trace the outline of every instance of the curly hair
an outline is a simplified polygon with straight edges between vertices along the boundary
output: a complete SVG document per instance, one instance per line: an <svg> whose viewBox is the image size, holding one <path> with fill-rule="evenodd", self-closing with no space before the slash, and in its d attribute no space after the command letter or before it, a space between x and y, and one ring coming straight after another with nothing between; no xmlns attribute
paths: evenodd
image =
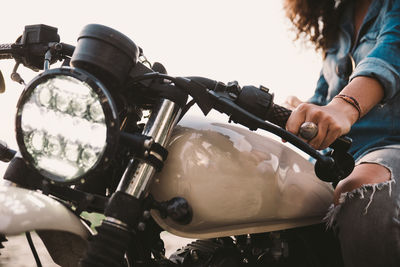
<svg viewBox="0 0 400 267"><path fill-rule="evenodd" d="M293 24L297 34L295 39L306 38L314 44L316 50L320 50L325 51L335 40L337 36L339 21L343 8L343 4L346 0L285 0L284 7L287 16Z"/></svg>

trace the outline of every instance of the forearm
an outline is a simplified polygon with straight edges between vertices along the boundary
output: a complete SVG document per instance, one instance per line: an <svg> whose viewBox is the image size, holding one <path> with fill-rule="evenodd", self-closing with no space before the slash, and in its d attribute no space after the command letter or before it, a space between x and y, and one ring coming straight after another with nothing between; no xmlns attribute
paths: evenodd
<svg viewBox="0 0 400 267"><path fill-rule="evenodd" d="M360 76L355 78L342 90L340 94L350 96L357 100L359 104L360 108L360 117L364 116L367 113L377 104L383 99L384 95L384 90L382 86L376 79L364 76ZM348 115L350 121L353 125L356 122L359 116L357 109L353 106L340 98L335 98L327 105L329 106L337 108L341 110Z"/></svg>

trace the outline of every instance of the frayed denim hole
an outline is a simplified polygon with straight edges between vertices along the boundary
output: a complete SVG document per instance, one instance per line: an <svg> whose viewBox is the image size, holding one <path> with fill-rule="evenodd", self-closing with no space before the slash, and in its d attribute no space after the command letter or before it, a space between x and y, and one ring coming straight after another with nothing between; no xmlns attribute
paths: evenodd
<svg viewBox="0 0 400 267"><path fill-rule="evenodd" d="M369 201L367 205L364 210L364 215L367 214L369 206L370 206L373 200L373 198L377 189L380 190L386 185L390 186L389 187L389 196L391 197L392 188L392 184L396 182L393 178L393 171L391 167L381 158L376 158L375 161L371 161L365 160L361 161L356 165L367 164L376 164L381 166L385 168L389 171L389 180L385 182L373 184L366 184L350 192L347 193L349 194L353 194L349 197L354 197L354 193L360 196L360 200L364 198L364 192L371 188L372 190ZM346 197L345 196L343 200L342 198L343 193L339 200L339 203L344 203L340 201L341 198L343 202L344 201Z"/></svg>
<svg viewBox="0 0 400 267"><path fill-rule="evenodd" d="M391 198L392 187L392 183L393 184L397 182L393 179L380 183L372 184L366 184L349 192L342 193L339 199L339 203L337 206L331 205L326 215L323 220L326 224L327 229L331 228L335 225L335 221L338 213L339 213L342 206L346 201L355 197L359 197L359 199L364 199L365 195L363 194L369 190L372 190L369 200L364 210L363 215L367 214L369 206L371 205L374 196L377 190L382 190L385 186L389 187L388 193Z"/></svg>
<svg viewBox="0 0 400 267"><path fill-rule="evenodd" d="M333 229L333 227L335 224L335 220L341 208L341 204L339 204L336 206L333 204L331 204L329 208L327 213L323 219L323 223L324 221L326 225L326 229Z"/></svg>
<svg viewBox="0 0 400 267"><path fill-rule="evenodd" d="M389 187L389 196L391 197L392 188L392 184L397 182L393 178L393 171L391 167L386 164L382 158L377 158L376 161L367 161L369 160L358 162L357 165L368 163L371 164L377 164L382 166L386 168L390 173L390 179L385 182L373 184L366 184L349 192L342 193L339 198L339 204L335 207L333 203L329 208L328 211L323 220L326 224L327 229L333 228L338 213L339 213L343 203L348 199L354 198L357 195L360 199L364 199L364 192L367 192L368 189L372 189L372 192L369 201L366 206L363 215L367 214L369 206L371 205L374 196L377 189L380 190L386 185L390 186Z"/></svg>

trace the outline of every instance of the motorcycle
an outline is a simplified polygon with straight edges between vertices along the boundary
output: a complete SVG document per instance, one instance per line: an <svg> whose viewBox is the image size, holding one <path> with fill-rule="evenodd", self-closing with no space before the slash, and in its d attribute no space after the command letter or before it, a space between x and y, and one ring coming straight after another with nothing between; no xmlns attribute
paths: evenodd
<svg viewBox="0 0 400 267"><path fill-rule="evenodd" d="M284 130L291 111L273 103L273 96L266 87L241 86L236 82L223 83L203 77L175 77L168 75L162 63L151 64L144 55L143 50L124 34L103 25L91 24L83 27L75 47L61 42L56 28L45 25L28 25L15 43L0 45L0 59L13 59L17 62L10 78L25 86L17 105L16 122L17 151L0 144L0 160L9 162L0 191L0 242L10 236L26 232L36 231L43 241L55 263L64 266L319 266L338 266L342 265L338 244L333 234L325 229L322 219L331 203L334 186L354 169L354 161L348 151L352 141L346 137L337 138L327 153L317 152L303 140L314 135L304 126L301 138ZM167 259L163 240L159 237L162 231L197 240L178 250ZM185 115L195 103L206 116L213 109L229 116L229 121L241 126ZM285 140L315 159L314 164L284 144L254 132L258 129L269 132ZM40 73L26 85L17 71L20 64ZM89 212L102 215L101 225L92 230L92 222L82 215ZM51 64L62 61L61 67L50 68ZM1 76L0 91L6 90ZM35 255L36 263L41 266L39 256Z"/></svg>

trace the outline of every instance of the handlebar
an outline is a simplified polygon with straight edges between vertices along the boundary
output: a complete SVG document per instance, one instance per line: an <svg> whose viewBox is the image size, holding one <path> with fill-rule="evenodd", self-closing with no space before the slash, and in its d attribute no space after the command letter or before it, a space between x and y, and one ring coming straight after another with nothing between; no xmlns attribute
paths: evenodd
<svg viewBox="0 0 400 267"><path fill-rule="evenodd" d="M284 107L273 103L273 104L270 115L269 121L281 127L281 128L285 128L286 124L286 123L292 112L292 111Z"/></svg>
<svg viewBox="0 0 400 267"><path fill-rule="evenodd" d="M57 32L57 28L41 24L25 26L23 33L14 44L0 44L0 59L15 59L19 63L23 64L26 67L36 70L44 69L46 64L51 63L68 58L72 55L75 48L74 46L63 43L60 42L60 38Z"/></svg>
<svg viewBox="0 0 400 267"><path fill-rule="evenodd" d="M281 127L281 128L285 128L286 124L286 123L292 112L292 111L282 106L275 104L274 103L272 107L269 121ZM345 136L342 136L338 138L330 145L331 148L336 149L339 147L342 147L347 150L350 148L351 144L351 139ZM306 132L308 131L304 128L301 128L299 132L301 137L307 140L310 139L305 136L307 135L302 135L302 130Z"/></svg>
<svg viewBox="0 0 400 267"><path fill-rule="evenodd" d="M258 122L251 121L248 117L254 115L262 120L267 121L284 129L286 128L286 123L292 112L292 111L282 106L273 103L273 94L269 93L267 88L263 87L257 88L253 86L245 86L241 89L237 82L225 84L208 78L195 76L187 77L173 77L158 73L153 72L142 75L136 81L144 79L164 78L169 79L178 86L185 89L195 100L205 115L213 108L223 113L230 115L232 120L242 124L253 130L257 129ZM347 151L351 145L352 140L344 135L335 140L330 146L334 149L338 149L343 151ZM208 97L204 96L204 91L208 91ZM251 113L242 117L245 112ZM278 131L273 131L273 133L278 134ZM235 109L243 109L236 112ZM209 97L214 98L212 101Z"/></svg>
<svg viewBox="0 0 400 267"><path fill-rule="evenodd" d="M342 179L348 176L354 168L354 159L348 152L353 141L347 136L338 137L329 147L333 149L324 155L321 155L308 153L316 159L315 170L316 174L322 181L333 182L334 186ZM268 121L269 121L285 129L286 123L292 111L276 104L272 103ZM300 129L300 136L306 139L305 132L302 136L302 131L308 131L303 128L304 123ZM307 153L309 151L294 144L295 145ZM333 158L333 161L329 160Z"/></svg>
<svg viewBox="0 0 400 267"><path fill-rule="evenodd" d="M13 150L8 148L8 146L5 142L1 141L0 142L0 161L7 162L11 161L14 157L17 152Z"/></svg>
<svg viewBox="0 0 400 267"><path fill-rule="evenodd" d="M12 44L0 44L0 60L5 59L11 59L13 58L12 53Z"/></svg>
<svg viewBox="0 0 400 267"><path fill-rule="evenodd" d="M322 180L336 184L342 179L348 176L354 168L354 159L348 152L352 142L350 138L343 136L335 140L330 146L332 150L326 154L322 154L303 141L297 136L285 130L286 123L292 111L283 107L273 103L273 94L269 93L267 88L263 87L257 88L253 86L245 86L241 88L235 82L228 85L207 81L208 85L215 85L212 89L208 89L209 98L205 98L198 93L200 88L195 88L191 91L191 95L202 110L206 114L209 109L213 108L221 112L229 115L231 120L247 127L252 130L259 128L270 132L277 135L316 159L315 170L316 175ZM195 79L200 83L202 79Z"/></svg>
<svg viewBox="0 0 400 267"><path fill-rule="evenodd" d="M11 44L0 44L0 60L5 59L17 59L27 67L32 68L42 68L41 64L45 59L45 55L47 51L51 51L54 60L64 59L67 57L71 57L74 51L75 47L71 45L65 43L51 42L43 42L45 43L30 44L26 45L17 43Z"/></svg>
<svg viewBox="0 0 400 267"><path fill-rule="evenodd" d="M273 94L269 93L267 88L263 87L245 86L241 89L236 82L226 84L202 77L174 77L154 72L154 70L136 66L130 73L130 83L134 84L142 81L160 78L171 80L177 87L184 89L185 93L191 95L205 115L212 109L228 114L232 120L246 126L252 130L260 128L275 134L288 141L316 159L323 166L319 169L325 169L330 172L341 159L333 159L335 154L328 156L322 155L302 140L285 130L286 123L292 111L273 103ZM17 63L21 63L27 67L36 70L44 68L45 56L48 62L64 59L71 57L76 47L60 42L57 29L43 25L33 25L25 28L24 34L13 44L0 44L0 59L8 59L15 58ZM347 152L351 144L351 140L341 137L330 146L336 151L336 158ZM347 170L335 176L346 177L352 165L346 161ZM45 29L46 35L38 34ZM325 173L321 176L331 176L330 173Z"/></svg>

